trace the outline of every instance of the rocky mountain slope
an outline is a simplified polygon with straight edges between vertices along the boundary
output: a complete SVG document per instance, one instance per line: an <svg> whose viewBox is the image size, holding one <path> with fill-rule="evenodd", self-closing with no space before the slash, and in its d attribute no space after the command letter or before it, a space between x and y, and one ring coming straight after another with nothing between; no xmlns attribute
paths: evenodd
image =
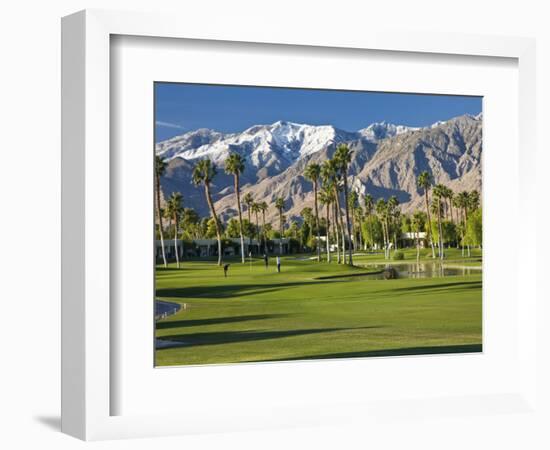
<svg viewBox="0 0 550 450"><path fill-rule="evenodd" d="M208 213L203 191L191 183L192 168L196 161L209 157L219 169L212 187L217 212L225 219L236 215L236 204L232 178L223 171L224 162L230 152L237 152L246 157L246 168L241 178L242 193L251 192L257 202L266 201L270 207L266 214L269 221L278 217L274 205L275 199L280 196L286 199L286 214L289 218L298 217L303 207L313 205L312 184L303 177L304 167L311 162L321 163L331 157L338 143L347 142L353 151L349 182L353 189L362 194L368 192L376 199L396 195L402 204L402 210L406 212L421 206L422 194L416 187L416 178L421 171L427 170L433 174L436 183L444 183L456 191L476 189L481 190L482 174L481 160L482 144L482 116L465 115L424 128L414 128L384 123L376 123L356 132L349 132L330 126L316 126L280 121L270 125L256 125L240 133L226 134L206 129L199 129L157 144L156 153L167 161L167 171L161 181L164 198L174 191L183 193L185 206L195 208L202 216Z"/></svg>

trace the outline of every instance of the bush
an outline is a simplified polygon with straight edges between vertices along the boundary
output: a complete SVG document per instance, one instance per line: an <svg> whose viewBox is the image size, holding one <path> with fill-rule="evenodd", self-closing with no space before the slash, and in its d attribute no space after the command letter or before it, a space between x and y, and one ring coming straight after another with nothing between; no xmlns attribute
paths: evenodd
<svg viewBox="0 0 550 450"><path fill-rule="evenodd" d="M405 258L404 253L400 251L395 251L393 255L393 260L404 260Z"/></svg>

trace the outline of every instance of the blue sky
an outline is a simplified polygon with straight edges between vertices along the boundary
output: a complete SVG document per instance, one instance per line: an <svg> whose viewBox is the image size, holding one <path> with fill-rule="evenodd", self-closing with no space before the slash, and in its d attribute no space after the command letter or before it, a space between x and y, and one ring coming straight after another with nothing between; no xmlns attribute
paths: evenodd
<svg viewBox="0 0 550 450"><path fill-rule="evenodd" d="M155 83L155 129L157 142L200 128L209 128L224 132L240 132L253 125L271 123L281 120L318 125L330 124L348 131L355 131L375 122L383 121L410 126L424 126L464 114L478 114L482 108L482 98L478 97L346 91L210 85L175 83Z"/></svg>

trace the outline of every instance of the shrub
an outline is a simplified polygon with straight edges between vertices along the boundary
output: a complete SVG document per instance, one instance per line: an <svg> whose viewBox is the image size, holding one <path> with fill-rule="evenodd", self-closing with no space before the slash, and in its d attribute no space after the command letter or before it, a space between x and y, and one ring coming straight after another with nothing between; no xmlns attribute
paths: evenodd
<svg viewBox="0 0 550 450"><path fill-rule="evenodd" d="M393 255L393 260L404 260L405 258L404 253L400 251L395 251Z"/></svg>

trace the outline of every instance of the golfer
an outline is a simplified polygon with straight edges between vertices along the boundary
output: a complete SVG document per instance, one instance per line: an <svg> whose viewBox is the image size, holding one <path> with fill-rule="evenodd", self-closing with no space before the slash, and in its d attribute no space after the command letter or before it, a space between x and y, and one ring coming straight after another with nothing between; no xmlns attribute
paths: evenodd
<svg viewBox="0 0 550 450"><path fill-rule="evenodd" d="M227 274L230 264L225 264L223 267L224 273L224 277L228 278L227 277Z"/></svg>
<svg viewBox="0 0 550 450"><path fill-rule="evenodd" d="M265 267L267 270L268 268L268 257L265 253L263 256Z"/></svg>
<svg viewBox="0 0 550 450"><path fill-rule="evenodd" d="M276 259L277 268L277 272L280 273L281 271L281 261L279 256L277 256Z"/></svg>

